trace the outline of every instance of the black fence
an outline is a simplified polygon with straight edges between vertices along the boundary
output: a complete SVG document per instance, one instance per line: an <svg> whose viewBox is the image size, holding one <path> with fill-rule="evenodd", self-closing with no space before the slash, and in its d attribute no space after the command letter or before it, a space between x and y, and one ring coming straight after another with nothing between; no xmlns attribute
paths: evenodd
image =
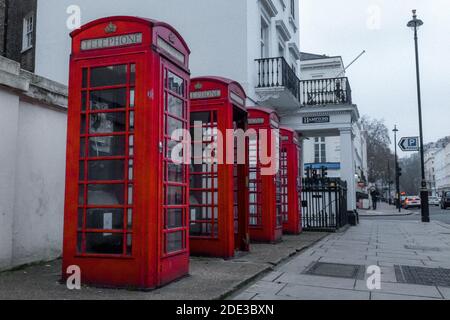
<svg viewBox="0 0 450 320"><path fill-rule="evenodd" d="M347 183L337 178L303 178L302 195L302 220L303 230L308 231L329 231L333 232L338 230L348 224L347 199Z"/></svg>
<svg viewBox="0 0 450 320"><path fill-rule="evenodd" d="M295 97L300 102L300 81L294 71L291 67L287 62L284 57L276 57L274 58L270 58L256 59L258 76L258 83L257 88L263 88L284 87L288 89Z"/></svg>
<svg viewBox="0 0 450 320"><path fill-rule="evenodd" d="M301 87L302 95L301 99L302 105L316 105L339 104L352 104L352 93L348 78L344 77L339 78L306 80L301 81Z"/></svg>

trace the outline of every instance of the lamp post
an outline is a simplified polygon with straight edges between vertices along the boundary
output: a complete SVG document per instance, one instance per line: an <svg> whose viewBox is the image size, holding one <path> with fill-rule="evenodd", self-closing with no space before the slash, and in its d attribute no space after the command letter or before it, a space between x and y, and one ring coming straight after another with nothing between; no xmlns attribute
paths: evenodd
<svg viewBox="0 0 450 320"><path fill-rule="evenodd" d="M413 10L413 19L408 22L407 26L413 29L414 33L415 48L416 66L417 89L418 103L419 120L420 138L420 145L421 167L422 178L421 187L421 200L422 222L430 222L429 211L429 203L427 185L425 173L424 146L422 113L421 92L420 75L419 60L418 37L418 28L424 24L423 21L417 18L416 10Z"/></svg>
<svg viewBox="0 0 450 320"><path fill-rule="evenodd" d="M395 158L395 168L396 184L397 202L397 206L400 213L401 211L401 205L400 186L400 181L398 160L397 149L397 134L399 130L398 130L396 124L393 130L394 134Z"/></svg>

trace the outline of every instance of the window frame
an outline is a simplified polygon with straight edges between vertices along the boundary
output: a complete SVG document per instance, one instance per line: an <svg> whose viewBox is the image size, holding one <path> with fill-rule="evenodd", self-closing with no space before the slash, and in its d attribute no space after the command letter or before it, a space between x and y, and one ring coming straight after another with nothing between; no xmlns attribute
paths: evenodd
<svg viewBox="0 0 450 320"><path fill-rule="evenodd" d="M34 25L35 21L34 12L30 12L23 18L22 37L22 53L23 53L33 48L34 36Z"/></svg>

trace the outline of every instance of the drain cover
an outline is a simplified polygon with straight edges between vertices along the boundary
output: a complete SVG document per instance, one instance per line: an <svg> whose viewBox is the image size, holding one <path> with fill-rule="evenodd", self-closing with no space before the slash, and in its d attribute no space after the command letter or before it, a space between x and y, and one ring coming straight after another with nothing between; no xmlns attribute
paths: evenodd
<svg viewBox="0 0 450 320"><path fill-rule="evenodd" d="M309 275L321 276L334 277L338 278L359 279L363 280L365 276L364 271L365 267L361 265L338 264L334 263L330 263L316 262L309 268L303 273Z"/></svg>
<svg viewBox="0 0 450 320"><path fill-rule="evenodd" d="M395 265L395 272L397 281L402 283L423 285L430 286L437 286L450 287L450 269L436 268L415 267L411 266L403 266Z"/></svg>

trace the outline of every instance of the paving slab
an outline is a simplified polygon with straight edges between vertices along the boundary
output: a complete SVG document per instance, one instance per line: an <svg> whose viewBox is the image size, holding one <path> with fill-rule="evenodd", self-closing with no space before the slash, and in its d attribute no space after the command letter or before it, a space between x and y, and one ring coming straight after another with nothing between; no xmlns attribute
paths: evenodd
<svg viewBox="0 0 450 320"><path fill-rule="evenodd" d="M382 282L380 290L374 290L371 292L383 293L387 293L405 295L413 296L428 297L442 299L442 296L436 287L432 286L427 286L407 284ZM357 281L355 287L356 290L367 291L371 291L367 287L366 281Z"/></svg>
<svg viewBox="0 0 450 320"><path fill-rule="evenodd" d="M312 287L308 286L296 285L288 284L284 289L280 291L278 295L282 296L286 296L297 299L302 300L370 300L370 293L368 292L352 290L335 289L331 288Z"/></svg>

